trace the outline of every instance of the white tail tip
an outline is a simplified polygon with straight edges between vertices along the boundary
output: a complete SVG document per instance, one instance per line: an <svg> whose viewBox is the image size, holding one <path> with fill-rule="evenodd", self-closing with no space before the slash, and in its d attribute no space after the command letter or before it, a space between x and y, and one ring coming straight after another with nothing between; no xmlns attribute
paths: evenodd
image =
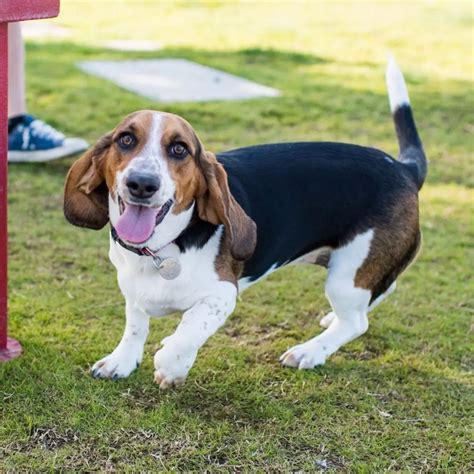
<svg viewBox="0 0 474 474"><path fill-rule="evenodd" d="M390 54L388 59L388 63L386 71L386 80L388 91L391 112L393 112L403 105L409 105L410 103L408 92L403 75L396 62L394 56Z"/></svg>

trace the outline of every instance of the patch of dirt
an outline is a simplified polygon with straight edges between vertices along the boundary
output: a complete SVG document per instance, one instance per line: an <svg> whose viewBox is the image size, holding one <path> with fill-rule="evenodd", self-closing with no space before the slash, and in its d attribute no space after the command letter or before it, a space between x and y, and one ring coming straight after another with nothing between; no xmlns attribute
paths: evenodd
<svg viewBox="0 0 474 474"><path fill-rule="evenodd" d="M292 327L287 320L274 324L269 324L261 326L256 325L246 329L235 327L224 328L223 332L229 337L237 339L237 344L240 346L252 345L251 346L259 345L268 341L274 340L281 336Z"/></svg>
<svg viewBox="0 0 474 474"><path fill-rule="evenodd" d="M54 428L41 427L31 429L29 438L23 442L16 442L12 443L6 447L6 451L19 452L28 452L34 449L39 448L46 450L54 450L60 448L65 445L74 443L80 440L77 432L71 429L67 429L62 432Z"/></svg>

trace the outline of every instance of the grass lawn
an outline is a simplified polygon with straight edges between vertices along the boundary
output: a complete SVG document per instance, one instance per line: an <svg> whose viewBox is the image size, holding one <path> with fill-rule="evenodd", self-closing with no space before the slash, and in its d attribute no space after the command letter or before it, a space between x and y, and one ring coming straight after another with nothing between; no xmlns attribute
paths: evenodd
<svg viewBox="0 0 474 474"><path fill-rule="evenodd" d="M291 470L472 472L473 344L473 167L474 97L473 93L472 12L471 2L275 3L218 2L211 4L64 1L58 24L70 28L72 36L56 41L27 43L28 99L31 111L67 133L94 141L131 111L142 108L165 109L189 119L210 151L266 142L305 140L336 140L376 146L396 155L397 147L384 84L385 52L392 49L405 72L417 122L430 162L429 176L420 196L424 247L416 263L399 279L397 291L372 314L369 332L340 350L325 366L306 372L280 368L277 357L289 347L319 333L318 318L330 310L323 289L325 270L312 268L286 268L244 293L230 321L201 351L184 387L164 392L152 383L152 356L164 336L172 333L179 315L153 321L142 367L128 379L114 382L93 379L87 374L91 364L111 351L122 335L124 306L109 259L107 230L97 232L73 228L62 216L62 186L72 158L41 165L11 165L9 197L10 279L10 333L24 345L24 356L0 367L0 471L101 470ZM74 64L83 59L157 57L187 58L281 89L280 98L220 103L164 105L138 97L107 82L81 73ZM104 49L102 41L123 38L156 40L165 45L158 53L123 53Z"/></svg>

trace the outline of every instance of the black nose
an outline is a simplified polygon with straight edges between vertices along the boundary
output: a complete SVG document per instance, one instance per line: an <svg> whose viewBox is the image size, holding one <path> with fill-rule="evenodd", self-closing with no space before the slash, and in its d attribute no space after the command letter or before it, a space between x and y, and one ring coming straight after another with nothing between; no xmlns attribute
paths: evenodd
<svg viewBox="0 0 474 474"><path fill-rule="evenodd" d="M158 177L145 174L135 173L131 173L128 177L126 183L130 193L134 197L140 199L146 199L152 197L159 188L160 184Z"/></svg>

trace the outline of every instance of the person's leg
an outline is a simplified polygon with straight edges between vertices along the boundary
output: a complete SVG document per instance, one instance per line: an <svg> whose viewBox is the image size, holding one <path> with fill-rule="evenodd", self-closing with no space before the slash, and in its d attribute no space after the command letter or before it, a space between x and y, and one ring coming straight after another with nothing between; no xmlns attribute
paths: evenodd
<svg viewBox="0 0 474 474"><path fill-rule="evenodd" d="M10 23L8 26L8 115L10 118L16 116L26 114L25 79L25 55L20 23Z"/></svg>
<svg viewBox="0 0 474 474"><path fill-rule="evenodd" d="M8 70L8 162L41 162L60 158L83 151L88 147L87 141L77 138L67 138L48 124L27 113L25 87L25 53L20 23L13 23L8 26Z"/></svg>

